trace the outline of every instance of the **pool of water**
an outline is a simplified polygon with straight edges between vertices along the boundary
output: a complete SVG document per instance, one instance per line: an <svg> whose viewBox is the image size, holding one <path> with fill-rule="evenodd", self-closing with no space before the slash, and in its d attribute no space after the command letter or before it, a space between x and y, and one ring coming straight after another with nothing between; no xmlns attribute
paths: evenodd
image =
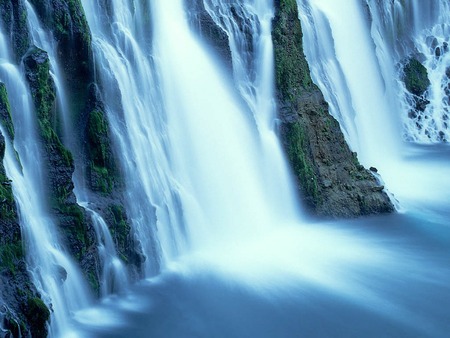
<svg viewBox="0 0 450 338"><path fill-rule="evenodd" d="M433 179L435 188L411 196L404 190L399 193L401 208L397 214L342 221L308 221L297 224L281 224L273 230L253 238L240 238L195 251L174 261L157 277L140 282L126 293L105 299L97 306L74 314L72 335L83 337L203 337L207 338L252 337L447 337L450 330L450 211L449 204L450 178L441 174L450 163L448 147L425 148L416 146L405 159L405 167L420 168L413 163L439 163L437 174L430 173L416 184L424 186ZM420 180L420 170L408 176L408 180Z"/></svg>

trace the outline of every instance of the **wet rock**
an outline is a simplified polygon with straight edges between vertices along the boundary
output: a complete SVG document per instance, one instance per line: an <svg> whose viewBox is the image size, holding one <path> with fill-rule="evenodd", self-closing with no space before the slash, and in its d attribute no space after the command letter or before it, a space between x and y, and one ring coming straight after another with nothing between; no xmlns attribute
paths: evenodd
<svg viewBox="0 0 450 338"><path fill-rule="evenodd" d="M406 63L403 69L404 73L403 80L405 84L408 91L415 95L419 96L423 96L425 92L428 88L430 84L428 77L428 73L426 68L415 58L410 58Z"/></svg>
<svg viewBox="0 0 450 338"><path fill-rule="evenodd" d="M202 0L187 0L187 4L186 8L188 8L189 20L190 24L197 33L211 46L212 46L221 59L227 69L230 71L232 70L232 61L231 52L229 44L229 39L227 33L219 26L215 22L206 10Z"/></svg>
<svg viewBox="0 0 450 338"><path fill-rule="evenodd" d="M393 205L374 175L359 164L356 153L352 153L346 143L338 122L329 114L328 105L319 89L312 81L308 64L302 49L302 34L295 1L275 1L276 12L273 24L273 37L275 57L275 72L279 113L281 138L293 171L296 177L299 194L312 213L327 217L354 217L363 215L390 212L394 210Z"/></svg>

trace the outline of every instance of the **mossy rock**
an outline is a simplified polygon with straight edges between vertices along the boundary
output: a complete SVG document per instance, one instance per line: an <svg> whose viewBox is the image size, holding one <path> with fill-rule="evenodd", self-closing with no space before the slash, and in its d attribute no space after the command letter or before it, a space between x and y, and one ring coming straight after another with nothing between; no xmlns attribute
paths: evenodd
<svg viewBox="0 0 450 338"><path fill-rule="evenodd" d="M27 11L25 1L9 0L2 0L0 3L0 19L2 23L3 30L8 32L7 38L9 38L13 53L16 60L18 63L28 49L31 41L30 33L28 28Z"/></svg>
<svg viewBox="0 0 450 338"><path fill-rule="evenodd" d="M0 220L15 220L17 217L16 208L10 179L6 175L5 170L3 166L3 160L5 149L5 141L3 135L0 133L0 187Z"/></svg>
<svg viewBox="0 0 450 338"><path fill-rule="evenodd" d="M426 68L415 58L411 58L405 65L403 71L404 69L404 75L403 80L408 91L413 94L419 96L423 96L426 91L430 85L430 81L428 77L428 73Z"/></svg>
<svg viewBox="0 0 450 338"><path fill-rule="evenodd" d="M7 90L5 84L1 82L0 83L0 122L5 129L11 141L14 139L14 128L11 115L11 110L8 98Z"/></svg>
<svg viewBox="0 0 450 338"><path fill-rule="evenodd" d="M21 241L18 241L14 243L6 243L0 246L0 269L6 269L14 275L16 272L16 267L19 261L24 258L24 254Z"/></svg>
<svg viewBox="0 0 450 338"><path fill-rule="evenodd" d="M30 326L30 330L33 337L46 337L48 333L47 324L50 318L50 311L42 300L38 297L29 297L26 308L24 312Z"/></svg>
<svg viewBox="0 0 450 338"><path fill-rule="evenodd" d="M314 85L310 76L309 66L303 53L302 40L302 32L298 15L297 4L295 0L277 0L275 3L277 10L273 25L272 38L274 43L275 71L275 77L278 93L284 101L295 101L297 96L301 94L303 90L309 90Z"/></svg>
<svg viewBox="0 0 450 338"><path fill-rule="evenodd" d="M375 177L358 163L357 158L350 150L346 143L338 122L330 115L328 105L319 89L312 81L309 67L303 49L301 24L298 17L297 1L293 0L276 0L272 35L275 60L275 76L280 122L280 135L293 172L297 180L297 188L304 205L314 214L327 217L352 217L374 213L390 212L394 210L392 204Z"/></svg>
<svg viewBox="0 0 450 338"><path fill-rule="evenodd" d="M88 118L87 131L87 149L90 165L88 165L90 186L92 190L104 194L110 194L119 180L111 147L109 133L109 127L103 111L99 108L91 111Z"/></svg>
<svg viewBox="0 0 450 338"><path fill-rule="evenodd" d="M299 121L291 124L286 124L284 134L286 135L285 139L288 158L292 166L295 175L301 183L300 187L303 194L309 201L309 203L315 207L320 203L320 197L318 184L318 180L310 152L308 141L308 135Z"/></svg>

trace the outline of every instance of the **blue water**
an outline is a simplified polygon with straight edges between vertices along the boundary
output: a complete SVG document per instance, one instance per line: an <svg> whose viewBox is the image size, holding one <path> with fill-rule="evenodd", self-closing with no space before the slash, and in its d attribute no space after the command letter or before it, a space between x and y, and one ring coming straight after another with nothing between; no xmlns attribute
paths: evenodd
<svg viewBox="0 0 450 338"><path fill-rule="evenodd" d="M450 327L450 209L447 198L436 203L436 198L417 200L413 196L405 203L407 209L395 214L342 221L322 222L312 220L306 224L280 225L280 229L262 237L223 244L214 250L193 253L174 262L160 276L137 284L128 293L108 298L96 307L75 314L74 327L82 337L219 337L449 337ZM410 149L408 159L417 161L438 162L444 167L450 164L450 148L445 146L423 147L417 146ZM449 185L449 177L437 177L444 187Z"/></svg>

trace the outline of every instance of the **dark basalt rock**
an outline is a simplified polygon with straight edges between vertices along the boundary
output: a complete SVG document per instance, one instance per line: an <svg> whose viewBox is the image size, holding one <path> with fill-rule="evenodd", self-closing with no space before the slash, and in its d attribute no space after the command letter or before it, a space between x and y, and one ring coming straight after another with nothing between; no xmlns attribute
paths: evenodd
<svg viewBox="0 0 450 338"><path fill-rule="evenodd" d="M87 183L92 193L90 199L92 208L102 216L108 226L114 241L119 256L128 268L130 276L134 279L143 277L142 265L144 261L137 243L135 241L125 207L124 193L125 185L122 173L118 164L117 156L111 143L110 129L102 98L96 84L90 84L87 104L84 111L89 112L84 119L84 123L81 123L81 129L84 133L83 138L84 170L86 174Z"/></svg>
<svg viewBox="0 0 450 338"><path fill-rule="evenodd" d="M404 72L403 80L405 84L408 91L413 94L420 97L424 95L430 84L428 77L428 73L426 68L415 58L410 58L404 66L403 70Z"/></svg>
<svg viewBox="0 0 450 338"><path fill-rule="evenodd" d="M211 46L212 46L228 70L232 71L232 61L231 52L229 44L229 38L226 32L222 28L217 25L206 10L202 0L186 0L186 6L189 16L189 21L194 30Z"/></svg>
<svg viewBox="0 0 450 338"><path fill-rule="evenodd" d="M98 271L97 248L95 244L95 232L83 208L78 205L73 191L74 187L72 177L74 170L74 163L71 153L63 146L57 133L58 127L55 100L56 96L54 84L49 72L50 65L47 53L33 46L25 56L23 60L27 79L30 87L37 115L40 135L44 150L43 161L46 170L49 190L46 195L50 197L49 203L61 232L72 255L79 261L86 276L96 275L95 271ZM98 289L98 280L89 278L94 289Z"/></svg>
<svg viewBox="0 0 450 338"><path fill-rule="evenodd" d="M2 0L0 3L0 17L5 26L3 27L6 31L11 32L9 36L10 40L16 60L19 61L28 49L31 40L27 24L27 12L24 0Z"/></svg>
<svg viewBox="0 0 450 338"><path fill-rule="evenodd" d="M300 196L312 212L321 216L332 217L353 217L370 214L392 212L394 208L378 179L369 171L359 164L356 154L351 152L346 143L338 122L329 114L328 105L319 89L312 81L308 64L304 55L302 45L302 34L296 2L291 0L275 0L276 13L273 23L273 37L275 57L277 97L281 123L280 130L282 141L297 181Z"/></svg>
<svg viewBox="0 0 450 338"><path fill-rule="evenodd" d="M50 314L48 309L42 301L35 287L31 282L26 266L25 257L17 210L10 181L6 174L3 162L6 147L4 135L0 134L0 312L4 313L3 328L6 332L0 331L0 337L19 337L19 333L24 337L45 337L47 333L47 323ZM0 82L0 123L7 132L7 136L11 141L14 135L6 89ZM35 308L29 312L30 304L39 304L39 308Z"/></svg>

